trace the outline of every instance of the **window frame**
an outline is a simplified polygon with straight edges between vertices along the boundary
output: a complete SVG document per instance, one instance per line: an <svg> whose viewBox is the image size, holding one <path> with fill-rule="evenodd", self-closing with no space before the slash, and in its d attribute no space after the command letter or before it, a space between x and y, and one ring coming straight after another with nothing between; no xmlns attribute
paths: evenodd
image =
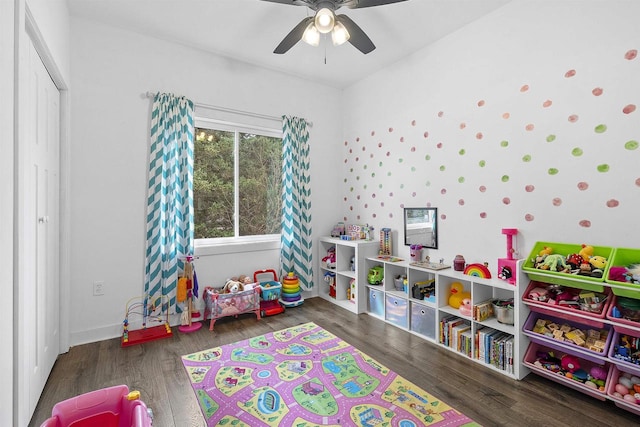
<svg viewBox="0 0 640 427"><path fill-rule="evenodd" d="M202 117L194 117L194 128L201 128L218 131L230 132L234 132L234 237L198 238L194 238L194 246L196 249L205 250L207 254L223 253L215 249L223 246L226 248L225 253L235 252L234 247L240 252L242 248L248 245L257 245L254 249L258 250L273 249L275 248L274 244L280 245L281 233L249 236L239 236L239 175L240 171L239 166L239 133L246 133L257 134L264 136L283 139L284 135L282 129L273 128L210 118ZM194 131L194 145L196 136Z"/></svg>

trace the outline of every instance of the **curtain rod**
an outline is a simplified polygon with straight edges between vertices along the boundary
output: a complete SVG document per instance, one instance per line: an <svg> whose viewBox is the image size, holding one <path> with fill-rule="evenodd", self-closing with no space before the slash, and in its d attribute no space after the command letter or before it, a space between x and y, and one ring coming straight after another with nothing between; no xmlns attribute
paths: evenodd
<svg viewBox="0 0 640 427"><path fill-rule="evenodd" d="M257 118L275 121L282 123L282 117L268 115L229 108L207 104L196 102L194 102L194 105L200 107L214 110L218 111L231 113L249 116ZM148 98L152 98L157 94L153 92L147 91L145 95ZM309 127L313 127L313 122L307 120L307 124Z"/></svg>

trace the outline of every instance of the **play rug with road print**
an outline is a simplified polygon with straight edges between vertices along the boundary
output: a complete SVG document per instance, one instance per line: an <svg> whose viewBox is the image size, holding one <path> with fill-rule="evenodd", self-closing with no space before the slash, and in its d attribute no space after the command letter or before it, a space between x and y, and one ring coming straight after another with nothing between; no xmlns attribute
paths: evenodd
<svg viewBox="0 0 640 427"><path fill-rule="evenodd" d="M479 426L475 422L314 323L307 323L235 343L183 356L182 359L208 426L294 426L298 427L355 425L360 426L390 426L407 427L430 426Z"/></svg>

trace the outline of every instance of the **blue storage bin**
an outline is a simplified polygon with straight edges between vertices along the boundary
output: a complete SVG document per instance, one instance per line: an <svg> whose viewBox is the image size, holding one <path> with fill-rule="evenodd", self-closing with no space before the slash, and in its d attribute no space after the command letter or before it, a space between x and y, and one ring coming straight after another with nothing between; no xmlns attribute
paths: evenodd
<svg viewBox="0 0 640 427"><path fill-rule="evenodd" d="M430 339L435 339L435 310L436 309L412 302L411 305L411 319L410 330L413 331Z"/></svg>
<svg viewBox="0 0 640 427"><path fill-rule="evenodd" d="M407 328L408 324L408 309L407 300L390 295L386 295L385 308L385 319L389 322L395 325L400 327Z"/></svg>
<svg viewBox="0 0 640 427"><path fill-rule="evenodd" d="M384 316L384 296L382 291L369 288L369 312L375 315L382 317Z"/></svg>

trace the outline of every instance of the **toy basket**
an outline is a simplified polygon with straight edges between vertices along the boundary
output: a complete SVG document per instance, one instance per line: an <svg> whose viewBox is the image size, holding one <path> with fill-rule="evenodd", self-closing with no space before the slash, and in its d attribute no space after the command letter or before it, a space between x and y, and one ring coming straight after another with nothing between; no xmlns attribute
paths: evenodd
<svg viewBox="0 0 640 427"><path fill-rule="evenodd" d="M280 297L282 286L280 282L278 281L276 272L272 269L265 270L261 270L254 272L254 281L259 284L261 291L261 299L264 301L269 301L278 300ZM265 278L267 280L260 280Z"/></svg>

